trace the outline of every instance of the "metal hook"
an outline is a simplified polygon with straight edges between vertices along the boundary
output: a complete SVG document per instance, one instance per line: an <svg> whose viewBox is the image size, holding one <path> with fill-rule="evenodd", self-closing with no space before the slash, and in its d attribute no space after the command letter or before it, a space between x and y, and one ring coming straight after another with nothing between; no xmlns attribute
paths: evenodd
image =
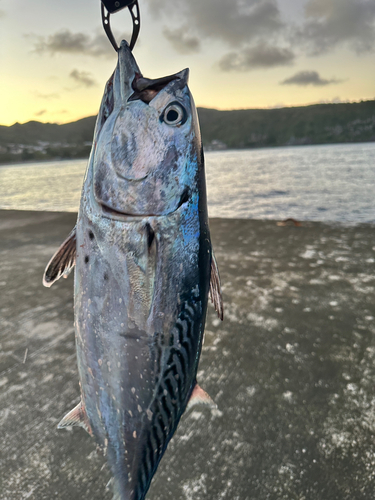
<svg viewBox="0 0 375 500"><path fill-rule="evenodd" d="M138 0L135 0L134 4L128 6L132 19L133 23L133 28L132 37L130 43L130 50L132 51L139 35L140 29L140 12L139 7Z"/></svg>
<svg viewBox="0 0 375 500"><path fill-rule="evenodd" d="M131 40L129 46L132 51L139 35L140 27L140 12L138 2L138 0L134 0L131 5L127 5L131 15L133 24L133 30ZM112 32L110 24L110 15L111 13L108 9L107 4L105 7L102 0L101 6L101 10L102 20L103 26L109 40L116 51L120 50ZM120 2L116 2L114 3L120 5ZM112 10L112 13L117 11Z"/></svg>

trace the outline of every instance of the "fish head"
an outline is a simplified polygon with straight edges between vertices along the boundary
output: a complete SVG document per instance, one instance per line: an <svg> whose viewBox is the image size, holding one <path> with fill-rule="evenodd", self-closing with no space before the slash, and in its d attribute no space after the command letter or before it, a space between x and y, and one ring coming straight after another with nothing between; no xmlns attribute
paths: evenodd
<svg viewBox="0 0 375 500"><path fill-rule="evenodd" d="M198 172L201 166L201 141L197 115L194 101L188 87L189 70L187 69L173 75L153 80L143 77L126 42L122 42L118 55L117 68L108 83L97 122L95 151L92 181L95 202L101 206L106 213L140 216L167 215L175 211L190 199L197 186Z"/></svg>

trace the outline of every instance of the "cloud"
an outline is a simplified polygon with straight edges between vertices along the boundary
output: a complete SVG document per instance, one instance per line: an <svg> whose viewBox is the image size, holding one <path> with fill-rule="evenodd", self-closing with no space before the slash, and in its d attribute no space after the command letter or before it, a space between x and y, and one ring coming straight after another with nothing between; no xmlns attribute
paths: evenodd
<svg viewBox="0 0 375 500"><path fill-rule="evenodd" d="M42 93L38 91L34 91L33 94L38 98L48 100L52 99L56 99L60 98L60 95L56 93Z"/></svg>
<svg viewBox="0 0 375 500"><path fill-rule="evenodd" d="M44 109L39 111L33 114L36 116L40 116L44 115L47 111L48 110Z"/></svg>
<svg viewBox="0 0 375 500"><path fill-rule="evenodd" d="M95 57L107 57L113 58L115 53L112 46L104 33L99 32L92 36L86 34L81 32L73 33L70 30L64 29L46 37L38 36L33 34L25 35L27 38L31 38L34 42L34 51L39 54L43 54L47 53L51 55L59 54L63 53L68 54L80 54ZM122 37L117 37L118 41ZM130 39L125 36L125 39Z"/></svg>
<svg viewBox="0 0 375 500"><path fill-rule="evenodd" d="M80 71L76 69L73 69L70 74L69 76L80 86L89 87L96 86L97 82L91 77L91 73L84 71Z"/></svg>
<svg viewBox="0 0 375 500"><path fill-rule="evenodd" d="M217 40L232 47L243 49L260 42L285 46L292 42L296 51L310 55L317 55L333 49L337 46L346 46L358 53L375 50L375 0L304 0L299 3L305 4L303 21L298 25L297 16L293 20L282 14L281 9L287 11L285 3L297 5L298 0L281 1L277 0L173 0L144 0L148 2L151 14L163 20L168 20L168 28L165 35L177 51L186 50L189 45L179 38L191 39L195 50L199 49L198 42L206 39ZM184 19L184 25L178 29L174 28L180 19Z"/></svg>
<svg viewBox="0 0 375 500"><path fill-rule="evenodd" d="M168 39L178 53L185 54L196 52L200 51L200 41L198 37L194 36L188 34L186 27L181 27L174 30L168 29L166 26L163 31L164 36Z"/></svg>
<svg viewBox="0 0 375 500"><path fill-rule="evenodd" d="M68 110L64 109L62 110L60 110L52 112L53 115L59 115L70 114L70 112Z"/></svg>
<svg viewBox="0 0 375 500"><path fill-rule="evenodd" d="M190 27L189 36L195 35L199 38L209 38L221 40L233 46L253 40L262 35L272 35L283 27L279 10L276 0L179 0L172 2L168 0L147 0L151 11L156 17L167 17L170 24L173 16L179 19L184 19L185 25Z"/></svg>
<svg viewBox="0 0 375 500"><path fill-rule="evenodd" d="M224 71L248 71L260 68L269 68L279 66L291 65L294 61L295 55L289 48L281 48L269 45L266 43L260 43L253 47L248 47L242 50L242 52L232 52L225 55L219 62L219 67Z"/></svg>
<svg viewBox="0 0 375 500"><path fill-rule="evenodd" d="M52 35L48 36L47 40L41 39L37 42L35 47L36 51L40 53L45 52L50 52L52 55L58 52L75 53L81 53L88 49L89 43L89 39L88 35L81 33L72 33L68 30L63 30Z"/></svg>
<svg viewBox="0 0 375 500"><path fill-rule="evenodd" d="M361 53L374 50L375 36L375 4L374 0L308 0L305 9L306 22L302 28L298 30L296 39L300 42L303 42L310 54L317 55L331 49L340 44L345 44L356 51L357 53Z"/></svg>
<svg viewBox="0 0 375 500"><path fill-rule="evenodd" d="M315 86L325 86L330 84L334 84L342 82L342 80L338 80L334 78L329 80L321 78L318 72L314 71L301 71L279 83L285 85L293 85L306 86L310 85Z"/></svg>

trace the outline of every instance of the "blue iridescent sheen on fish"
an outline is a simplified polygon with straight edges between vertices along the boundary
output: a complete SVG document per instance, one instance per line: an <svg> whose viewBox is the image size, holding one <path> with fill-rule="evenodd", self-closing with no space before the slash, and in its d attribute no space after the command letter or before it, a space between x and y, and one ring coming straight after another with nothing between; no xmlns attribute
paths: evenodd
<svg viewBox="0 0 375 500"><path fill-rule="evenodd" d="M45 271L44 284L49 286L61 276L67 275L75 263L75 320L77 355L81 392L81 403L60 421L60 427L79 424L90 433L106 454L113 480L115 498L123 500L143 500L158 465L185 409L196 401L212 404L212 399L197 385L196 376L202 344L209 291L220 318L223 314L218 272L211 246L208 222L203 154L196 108L187 85L188 70L155 81L143 77L126 42L121 43L115 72L107 83L97 121L92 149L85 178L76 228L52 258Z"/></svg>

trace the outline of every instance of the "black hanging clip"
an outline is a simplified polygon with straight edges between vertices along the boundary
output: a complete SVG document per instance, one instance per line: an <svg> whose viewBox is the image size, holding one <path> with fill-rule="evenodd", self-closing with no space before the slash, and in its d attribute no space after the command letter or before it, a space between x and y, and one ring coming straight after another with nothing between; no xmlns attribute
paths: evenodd
<svg viewBox="0 0 375 500"><path fill-rule="evenodd" d="M139 9L138 0L102 0L101 7L102 20L104 29L111 43L117 52L119 48L112 32L110 25L110 15L117 12L123 8L128 7L132 18L133 24L133 30L131 40L129 46L131 51L133 49L137 40L139 34L140 28L140 13Z"/></svg>

